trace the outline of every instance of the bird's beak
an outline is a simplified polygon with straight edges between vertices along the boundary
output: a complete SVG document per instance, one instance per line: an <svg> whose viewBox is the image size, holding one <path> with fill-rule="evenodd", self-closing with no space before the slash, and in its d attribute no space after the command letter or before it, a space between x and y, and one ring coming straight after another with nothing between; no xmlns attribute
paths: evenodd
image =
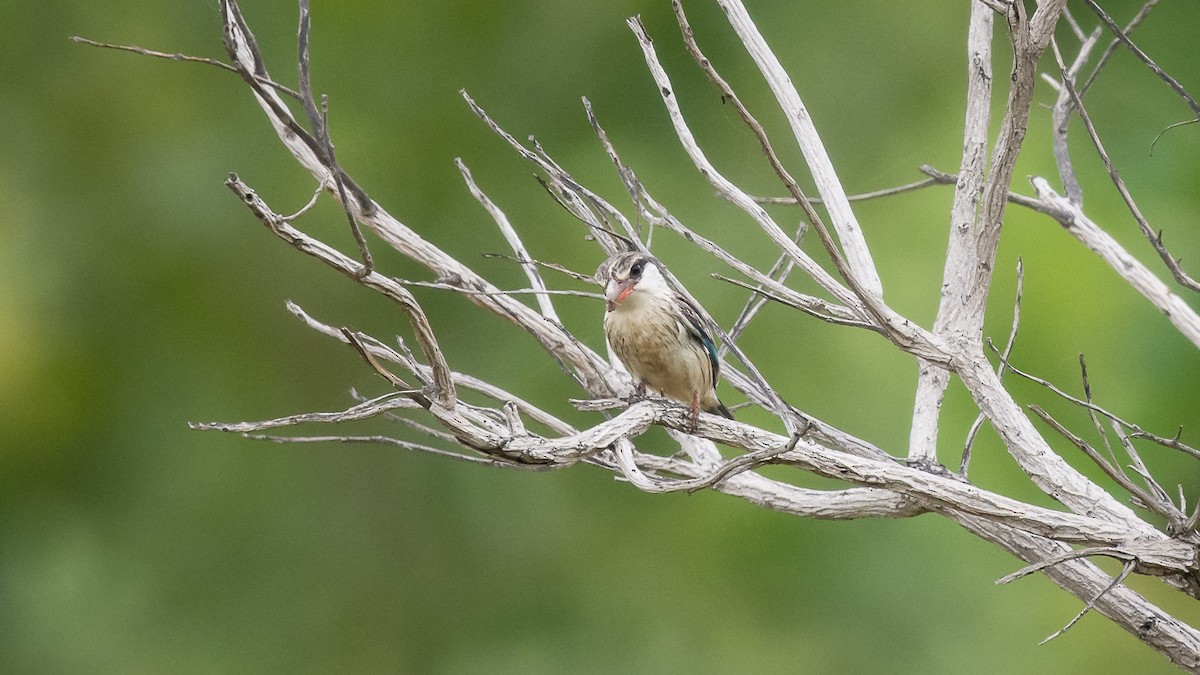
<svg viewBox="0 0 1200 675"><path fill-rule="evenodd" d="M611 312L633 291L637 281L633 279L627 279L623 281L618 281L614 279L610 279L607 283L605 290L606 307L607 311Z"/></svg>

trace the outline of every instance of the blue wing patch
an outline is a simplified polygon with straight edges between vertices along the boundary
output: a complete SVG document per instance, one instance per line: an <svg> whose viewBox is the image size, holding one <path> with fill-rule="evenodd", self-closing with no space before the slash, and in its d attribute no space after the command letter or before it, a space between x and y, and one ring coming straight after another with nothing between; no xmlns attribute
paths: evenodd
<svg viewBox="0 0 1200 675"><path fill-rule="evenodd" d="M676 300L679 304L683 314L686 319L691 337L699 343L705 350L708 356L712 373L712 383L715 388L718 381L719 373L719 361L715 344L705 329L699 311L688 301L683 297L676 294Z"/></svg>

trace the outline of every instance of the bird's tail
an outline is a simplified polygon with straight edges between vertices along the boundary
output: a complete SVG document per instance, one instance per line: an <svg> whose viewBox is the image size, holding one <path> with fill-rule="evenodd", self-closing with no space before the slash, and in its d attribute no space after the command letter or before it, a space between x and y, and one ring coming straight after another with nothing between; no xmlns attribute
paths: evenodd
<svg viewBox="0 0 1200 675"><path fill-rule="evenodd" d="M730 410L718 399L715 405L705 410L705 412L712 414L720 415L732 420L735 419Z"/></svg>

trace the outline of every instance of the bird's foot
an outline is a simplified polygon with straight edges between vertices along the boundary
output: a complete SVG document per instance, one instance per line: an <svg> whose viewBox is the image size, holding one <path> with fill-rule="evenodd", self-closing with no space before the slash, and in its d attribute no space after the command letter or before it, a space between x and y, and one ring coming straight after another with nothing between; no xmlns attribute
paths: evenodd
<svg viewBox="0 0 1200 675"><path fill-rule="evenodd" d="M699 403L699 392L693 392L691 403L689 410L688 434L689 433L694 435L698 429Z"/></svg>

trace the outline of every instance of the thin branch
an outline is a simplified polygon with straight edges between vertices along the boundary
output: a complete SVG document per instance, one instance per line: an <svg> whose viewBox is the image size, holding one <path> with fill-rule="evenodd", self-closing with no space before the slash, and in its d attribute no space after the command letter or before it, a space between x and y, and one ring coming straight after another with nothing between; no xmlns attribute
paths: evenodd
<svg viewBox="0 0 1200 675"><path fill-rule="evenodd" d="M728 331L731 340L737 341L748 326L750 322L767 303L770 299L760 292L762 289L761 285L751 289L752 293L747 299L744 305ZM770 278L774 278L778 283L784 283L790 274L795 268L794 262L785 254L781 252L766 275ZM801 222L792 241L799 245L807 228ZM727 349L722 345L721 350Z"/></svg>
<svg viewBox="0 0 1200 675"><path fill-rule="evenodd" d="M256 422L224 423L214 422L189 422L188 427L195 430L211 430L240 433L255 432L270 429L310 423L338 423L366 419L400 408L411 409L417 407L416 403L403 396L414 392L410 391L388 392L388 393L361 403L339 412L317 412L294 415Z"/></svg>
<svg viewBox="0 0 1200 675"><path fill-rule="evenodd" d="M997 368L997 375L1002 378L1007 365L1019 331L1024 276L1022 259L1018 257L1017 265L1016 288L1014 303L1013 316L1009 337ZM960 462L959 475L967 477L974 439L986 418L981 412L974 421L968 432Z"/></svg>
<svg viewBox="0 0 1200 675"><path fill-rule="evenodd" d="M1094 409L1089 407L1085 409L1094 426L1101 440L1108 451L1112 466L1116 467L1121 464L1117 459L1107 435ZM1081 371L1081 379L1086 402L1090 404L1093 403L1091 384L1087 369L1085 355L1081 352L1078 357ZM1004 358L1008 358L1007 353Z"/></svg>
<svg viewBox="0 0 1200 675"><path fill-rule="evenodd" d="M1091 87L1095 80L1114 52L1116 48L1121 42L1119 38L1114 38L1109 43L1087 79L1079 89L1080 95L1084 96ZM1140 24L1159 0L1147 0L1131 20L1124 28L1122 33L1127 36Z"/></svg>
<svg viewBox="0 0 1200 675"><path fill-rule="evenodd" d="M402 286L391 279L372 271L366 271L365 265L351 259L325 244L297 230L267 206L259 196L235 174L231 174L226 184L262 223L279 237L297 249L320 260L329 266L367 287L377 291L397 303L408 318L424 354L433 370L436 387L434 394L440 405L453 410L456 399L454 386L447 363L427 318L416 299Z"/></svg>
<svg viewBox="0 0 1200 675"><path fill-rule="evenodd" d="M1132 482L1118 466L1112 464L1089 444L1066 428L1043 409L1035 404L1030 406L1031 410L1048 425L1078 448L1115 482L1138 500L1144 507L1161 516L1170 518L1176 515L1175 510L1169 502L1165 505L1157 500L1150 494Z"/></svg>
<svg viewBox="0 0 1200 675"><path fill-rule="evenodd" d="M1067 393L1049 381L1026 372L1013 365L1011 361L1003 360L1007 368L1020 377L1027 379L1046 388L1061 398L1080 407L1091 409L1130 431L1131 437L1149 440L1165 447L1179 450L1200 459L1200 451L1180 442L1178 437L1171 439L1156 435L1145 431L1138 426L1119 417L1104 408L1080 399ZM994 352L998 351L989 339L988 343Z"/></svg>
<svg viewBox="0 0 1200 675"><path fill-rule="evenodd" d="M929 176L937 185L957 185L959 178L957 174L944 172L928 165L922 165L919 170ZM1017 193L1010 190L1006 198L1008 202L1040 212L1046 213L1046 207L1038 199Z"/></svg>
<svg viewBox="0 0 1200 675"><path fill-rule="evenodd" d="M477 392L498 402L514 401L525 415L550 429L555 433L564 435L577 433L578 429L508 391L473 376L457 372L450 372L456 385ZM432 381L432 370L426 365L419 362L402 343L402 353L365 334L356 333L359 343L376 358L399 364L411 372L422 381ZM328 337L348 343L348 339L342 330L319 321L307 313L295 303L287 302L287 309L308 327Z"/></svg>
<svg viewBox="0 0 1200 675"><path fill-rule="evenodd" d="M77 36L70 36L71 41L95 47L135 53L140 55L183 62L200 63L217 67L235 73L240 73L239 69L235 66L213 58L192 56L180 53L167 53L144 48L138 46L122 45L100 42ZM292 89L265 77L254 77L259 83L270 87L295 99L300 100L300 94Z"/></svg>
<svg viewBox="0 0 1200 675"><path fill-rule="evenodd" d="M1044 178L1034 176L1031 181L1038 196L1045 203L1048 213L1073 236L1098 255L1120 276L1169 319L1172 324L1193 344L1200 348L1200 315L1143 264L1129 253L1110 235L1084 214L1080 208L1058 194Z"/></svg>
<svg viewBox="0 0 1200 675"><path fill-rule="evenodd" d="M530 257L522 241L505 214L477 185L470 171L460 157L456 158L455 163L468 187L469 191L492 218L508 243L517 259L528 260ZM550 320L561 323L547 292L547 287L535 265L530 262L522 263L522 267L535 293L541 314Z"/></svg>
<svg viewBox="0 0 1200 675"><path fill-rule="evenodd" d="M1103 9L1099 7L1094 0L1083 0L1097 15L1121 43L1125 46L1157 76L1171 88L1192 110L1195 115L1200 118L1200 105L1177 80L1164 71L1144 52L1132 42L1127 35Z"/></svg>
<svg viewBox="0 0 1200 675"><path fill-rule="evenodd" d="M1045 569L1072 560L1095 556L1105 556L1114 558L1127 562L1134 560L1134 556L1117 547L1099 546L1101 547L1088 547L1072 550L1065 553L1035 562L998 579L994 583L998 585L1004 585Z"/></svg>
<svg viewBox="0 0 1200 675"><path fill-rule="evenodd" d="M539 297L554 296L570 296L601 300L605 299L602 293L564 289L554 289L536 288L481 290L463 287L452 283L411 280L393 277L393 280L402 285L452 291L466 295L508 296L523 295L534 295Z"/></svg>
<svg viewBox="0 0 1200 675"><path fill-rule="evenodd" d="M1062 85L1069 94L1084 126L1113 183L1142 232L1179 284L1191 290L1200 292L1200 284L1183 270L1178 260L1168 251L1163 243L1161 231L1157 233L1151 228L1146 218L1137 205L1103 145L1093 123L1084 106L1081 98L1064 70Z"/></svg>
<svg viewBox="0 0 1200 675"><path fill-rule="evenodd" d="M813 317L832 324L848 326L879 332L882 330L875 324L862 321L842 307L816 297L798 294L788 297L781 296L768 289L716 273L712 273L713 278L720 280L751 291L758 296L801 311ZM802 298L802 303L796 300Z"/></svg>
<svg viewBox="0 0 1200 675"><path fill-rule="evenodd" d="M1094 598L1090 600L1078 614L1063 627L1040 642L1039 645L1043 645L1061 635L1071 628L1077 622L1089 611L1093 608L1100 598L1111 591L1122 583L1129 575L1133 571L1135 564L1133 561L1127 561L1124 566L1121 573L1113 579L1111 583L1099 592Z"/></svg>
<svg viewBox="0 0 1200 675"><path fill-rule="evenodd" d="M363 268L357 273L364 276L374 270L374 263L366 241L352 209L350 208L343 173L338 163L328 126L328 98L323 95L320 111L316 106L311 85L309 58L309 37L311 25L309 0L299 0L300 13L298 35L298 64L301 101L317 142L323 151L338 194L363 263Z"/></svg>
<svg viewBox="0 0 1200 675"><path fill-rule="evenodd" d="M1149 154L1152 156L1158 141L1170 130L1179 127L1192 124L1200 123L1200 118L1181 121L1171 124L1166 127L1156 135L1151 144L1149 150Z"/></svg>
<svg viewBox="0 0 1200 675"><path fill-rule="evenodd" d="M1074 171L1068 141L1069 122L1070 116L1075 108L1076 100L1071 95L1071 86L1057 85L1058 97L1051 113L1053 125L1052 150L1067 198L1074 204L1083 205L1083 190ZM1066 67L1056 40L1052 38L1051 45L1060 68L1062 82L1072 86L1079 71L1086 62L1100 35L1100 30L1098 26L1090 35L1083 39L1075 59L1070 67Z"/></svg>
<svg viewBox="0 0 1200 675"><path fill-rule="evenodd" d="M717 0L727 19L766 81L792 131L797 144L803 154L816 188L823 199L834 229L838 234L853 281L847 280L861 295L882 300L883 288L865 239L828 154L820 139L812 119L792 81L740 0ZM681 10L678 0L672 0L680 16Z"/></svg>
<svg viewBox="0 0 1200 675"><path fill-rule="evenodd" d="M386 445L454 460L497 468L543 471L559 469L562 465L521 464L494 457L473 456L383 435L337 435L315 436L284 436L246 433L242 435L247 439L267 441L280 444L291 443L336 443Z"/></svg>
<svg viewBox="0 0 1200 675"><path fill-rule="evenodd" d="M851 202L865 201L893 196L922 189L940 183L932 177L902 185L847 196L847 200ZM799 203L795 197L770 197L754 196L753 199L760 204L779 205L795 205ZM810 204L823 204L823 200L818 197L805 197Z"/></svg>

